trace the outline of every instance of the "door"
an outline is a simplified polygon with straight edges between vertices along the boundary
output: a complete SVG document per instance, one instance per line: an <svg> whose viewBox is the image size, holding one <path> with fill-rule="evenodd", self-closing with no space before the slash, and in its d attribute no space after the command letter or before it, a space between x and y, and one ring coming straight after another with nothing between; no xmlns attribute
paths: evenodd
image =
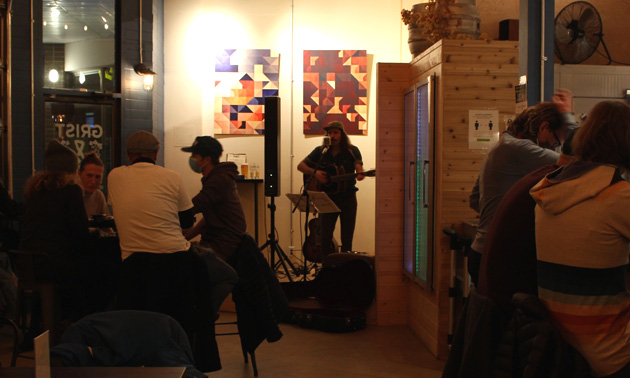
<svg viewBox="0 0 630 378"><path fill-rule="evenodd" d="M433 238L434 228L433 220L434 216L433 203L434 170L433 157L434 138L433 133L433 114L434 78L430 76L419 83L405 93L405 197L406 201L404 209L404 242L403 262L405 271L413 275L414 279L424 287L431 288L432 284Z"/></svg>

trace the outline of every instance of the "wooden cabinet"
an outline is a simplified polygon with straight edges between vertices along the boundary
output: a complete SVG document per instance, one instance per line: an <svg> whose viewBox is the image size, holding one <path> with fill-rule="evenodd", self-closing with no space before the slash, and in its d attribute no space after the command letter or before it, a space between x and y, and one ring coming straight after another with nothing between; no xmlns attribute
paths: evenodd
<svg viewBox="0 0 630 378"><path fill-rule="evenodd" d="M442 40L432 46L409 63L377 63L377 97L376 253L377 290L376 307L376 320L379 325L407 324L437 357L446 358L448 350L447 339L449 315L448 294L450 271L450 253L448 239L442 232L443 227L450 227L461 231L461 221L478 216L468 207L468 196L477 177L486 150L469 150L468 145L468 111L490 109L499 110L500 132L505 129L503 118L514 114L514 87L518 82L518 41L486 41ZM405 108L418 101L418 90L428 82L433 77L432 112L425 138L418 138L418 117L405 117ZM426 276L417 261L423 245L426 245ZM404 209L412 201L416 207L413 213ZM405 148L411 143L417 146L415 152ZM414 245L411 255L406 246ZM422 197L430 202L421 205ZM411 267L413 274L405 274ZM408 130L412 123L415 130ZM426 148L420 145L426 142Z"/></svg>

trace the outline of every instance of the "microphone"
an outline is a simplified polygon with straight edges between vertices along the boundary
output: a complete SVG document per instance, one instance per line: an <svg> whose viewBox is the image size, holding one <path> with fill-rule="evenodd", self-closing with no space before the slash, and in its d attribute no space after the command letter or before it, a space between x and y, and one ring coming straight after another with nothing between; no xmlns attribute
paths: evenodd
<svg viewBox="0 0 630 378"><path fill-rule="evenodd" d="M324 138L323 145L324 147L322 151L322 155L326 153L330 147L331 145L331 140L329 136L325 136Z"/></svg>

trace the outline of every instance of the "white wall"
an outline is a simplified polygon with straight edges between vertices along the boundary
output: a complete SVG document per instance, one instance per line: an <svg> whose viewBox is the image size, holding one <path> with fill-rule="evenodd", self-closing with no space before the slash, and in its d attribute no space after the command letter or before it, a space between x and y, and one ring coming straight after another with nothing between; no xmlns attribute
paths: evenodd
<svg viewBox="0 0 630 378"><path fill-rule="evenodd" d="M400 20L400 11L403 6L409 8L413 2L373 0L359 1L261 0L257 1L231 0L204 1L196 0L165 0L165 163L167 167L181 172L191 195L196 194L200 187L199 177L188 168L188 155L179 150L181 146L191 144L195 135L213 135L213 108L212 77L214 48L256 48L277 50L281 54L280 71L280 96L282 100L281 154L281 197L276 198L276 225L281 247L289 254L293 246L299 250L301 246L299 216L290 214L290 204L283 194L299 192L303 178L296 169L298 162L322 141L321 137L305 137L302 131L302 50L307 49L366 49L368 56L369 105L368 106L368 136L351 136L351 141L361 149L366 169L376 167L375 144L375 84L374 69L377 62L398 62L411 60L406 43L407 33ZM354 249L361 251L374 251L375 184L372 178L359 183L359 207ZM263 136L217 136L227 152L247 152L249 162L264 163ZM264 229L260 232L264 235L270 231ZM200 74L194 74L196 68Z"/></svg>

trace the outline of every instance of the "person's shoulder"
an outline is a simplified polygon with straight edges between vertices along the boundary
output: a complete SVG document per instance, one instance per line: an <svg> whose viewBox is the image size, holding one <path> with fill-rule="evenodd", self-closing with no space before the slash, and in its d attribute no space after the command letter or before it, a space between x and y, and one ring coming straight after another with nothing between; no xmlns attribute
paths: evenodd
<svg viewBox="0 0 630 378"><path fill-rule="evenodd" d="M79 196L83 199L83 191L80 185L76 184L77 183L73 183L66 186L62 188L61 187L61 191L66 193L71 196Z"/></svg>

